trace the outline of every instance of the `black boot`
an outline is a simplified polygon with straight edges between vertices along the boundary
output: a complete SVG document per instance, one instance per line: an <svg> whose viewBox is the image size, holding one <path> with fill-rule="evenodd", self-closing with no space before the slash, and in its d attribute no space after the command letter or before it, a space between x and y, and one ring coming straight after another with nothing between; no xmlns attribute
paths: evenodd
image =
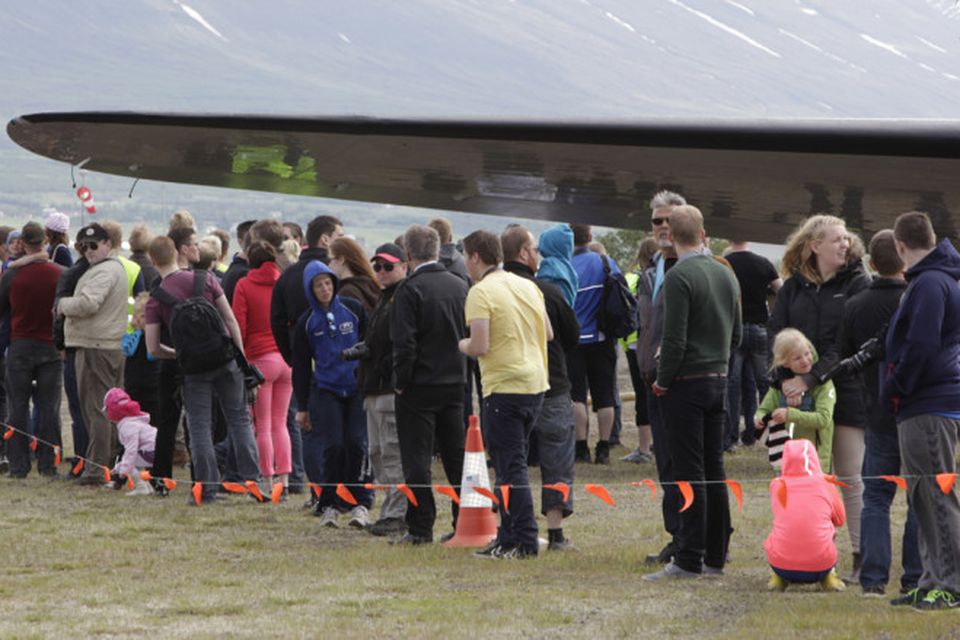
<svg viewBox="0 0 960 640"><path fill-rule="evenodd" d="M595 459L595 464L610 465L609 454L609 442L604 440L599 440L596 446Z"/></svg>
<svg viewBox="0 0 960 640"><path fill-rule="evenodd" d="M577 440L575 444L575 462L582 462L591 463L591 457L589 447L586 440Z"/></svg>

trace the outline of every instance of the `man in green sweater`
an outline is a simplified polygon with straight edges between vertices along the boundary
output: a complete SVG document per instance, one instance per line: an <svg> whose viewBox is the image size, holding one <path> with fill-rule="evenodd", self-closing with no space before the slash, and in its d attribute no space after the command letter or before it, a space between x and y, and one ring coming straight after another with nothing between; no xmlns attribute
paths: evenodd
<svg viewBox="0 0 960 640"><path fill-rule="evenodd" d="M704 574L722 575L731 529L723 459L726 377L731 349L739 345L742 330L738 283L732 271L716 260L704 246L705 236L702 213L695 207L687 205L674 208L669 217L670 234L679 261L666 275L663 287L665 309L664 328L657 377L652 389L659 397L676 479L691 482L694 500L681 514L681 527L677 539L677 551L672 562L658 572L643 577L647 580L697 578Z"/></svg>

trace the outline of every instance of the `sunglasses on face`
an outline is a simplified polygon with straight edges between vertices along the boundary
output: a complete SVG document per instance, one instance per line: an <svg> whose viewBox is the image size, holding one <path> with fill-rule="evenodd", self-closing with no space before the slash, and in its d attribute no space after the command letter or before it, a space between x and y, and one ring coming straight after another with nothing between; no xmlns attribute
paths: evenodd
<svg viewBox="0 0 960 640"><path fill-rule="evenodd" d="M373 270L376 272L384 271L388 273L394 271L394 264L390 263L385 263L377 262L373 264Z"/></svg>
<svg viewBox="0 0 960 640"><path fill-rule="evenodd" d="M85 242L81 244L81 251L93 250L97 250L99 247L99 242L95 241L91 241L89 242Z"/></svg>
<svg viewBox="0 0 960 640"><path fill-rule="evenodd" d="M668 222L670 218L666 217L652 217L651 220L653 226L659 226Z"/></svg>

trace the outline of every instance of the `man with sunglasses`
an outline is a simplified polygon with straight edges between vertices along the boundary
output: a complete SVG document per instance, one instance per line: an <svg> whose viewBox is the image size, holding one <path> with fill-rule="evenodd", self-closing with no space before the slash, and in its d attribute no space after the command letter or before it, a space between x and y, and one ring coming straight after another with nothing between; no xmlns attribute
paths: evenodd
<svg viewBox="0 0 960 640"><path fill-rule="evenodd" d="M87 459L83 473L76 481L81 485L99 485L103 483L103 469L109 467L116 444L116 436L113 426L101 410L102 400L108 389L123 386L123 358L121 342L127 327L127 277L125 269L115 257L108 231L98 223L91 223L78 232L78 245L89 266L80 278L72 295L60 298L57 304L57 312L65 316L65 346L74 349L78 396L89 439L85 455Z"/></svg>
<svg viewBox="0 0 960 640"><path fill-rule="evenodd" d="M370 316L364 338L367 351L360 362L358 372L360 389L364 397L368 435L368 451L375 482L390 486L404 482L404 478L396 425L392 340L390 334L390 314L395 293L407 274L404 250L393 242L378 246L371 261L377 281L383 289L379 303ZM378 520L367 527L369 533L379 536L401 534L406 531L405 517L407 501L404 495L395 489L388 489L385 493Z"/></svg>
<svg viewBox="0 0 960 640"><path fill-rule="evenodd" d="M664 495L662 502L662 514L665 528L671 539L659 553L648 555L645 561L649 564L667 564L673 558L680 529L679 509L681 505L679 491L673 483L675 478L658 399L652 392L651 385L655 381L661 341L663 333L664 303L662 288L666 273L677 263L677 254L672 242L668 222L670 213L675 207L687 204L680 194L664 190L655 194L650 203L652 236L658 243L660 250L642 272L638 284L638 312L640 328L635 355L640 374L645 383L648 411L653 437L653 447L659 480L663 483Z"/></svg>

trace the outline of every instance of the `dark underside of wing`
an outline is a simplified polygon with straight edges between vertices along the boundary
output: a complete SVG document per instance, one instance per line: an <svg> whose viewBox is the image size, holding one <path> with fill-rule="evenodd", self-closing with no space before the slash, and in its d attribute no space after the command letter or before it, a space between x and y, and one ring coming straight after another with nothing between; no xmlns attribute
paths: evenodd
<svg viewBox="0 0 960 640"><path fill-rule="evenodd" d="M53 113L22 116L8 123L7 132L14 141L34 153L96 171L145 179L276 192L616 227L648 227L648 199L660 188L676 189L704 211L710 235L779 243L806 214L825 212L843 216L851 226L868 233L890 225L897 214L914 208L930 212L941 235L957 236L951 212L960 208L960 121L824 120L585 122L445 121L114 113Z"/></svg>

